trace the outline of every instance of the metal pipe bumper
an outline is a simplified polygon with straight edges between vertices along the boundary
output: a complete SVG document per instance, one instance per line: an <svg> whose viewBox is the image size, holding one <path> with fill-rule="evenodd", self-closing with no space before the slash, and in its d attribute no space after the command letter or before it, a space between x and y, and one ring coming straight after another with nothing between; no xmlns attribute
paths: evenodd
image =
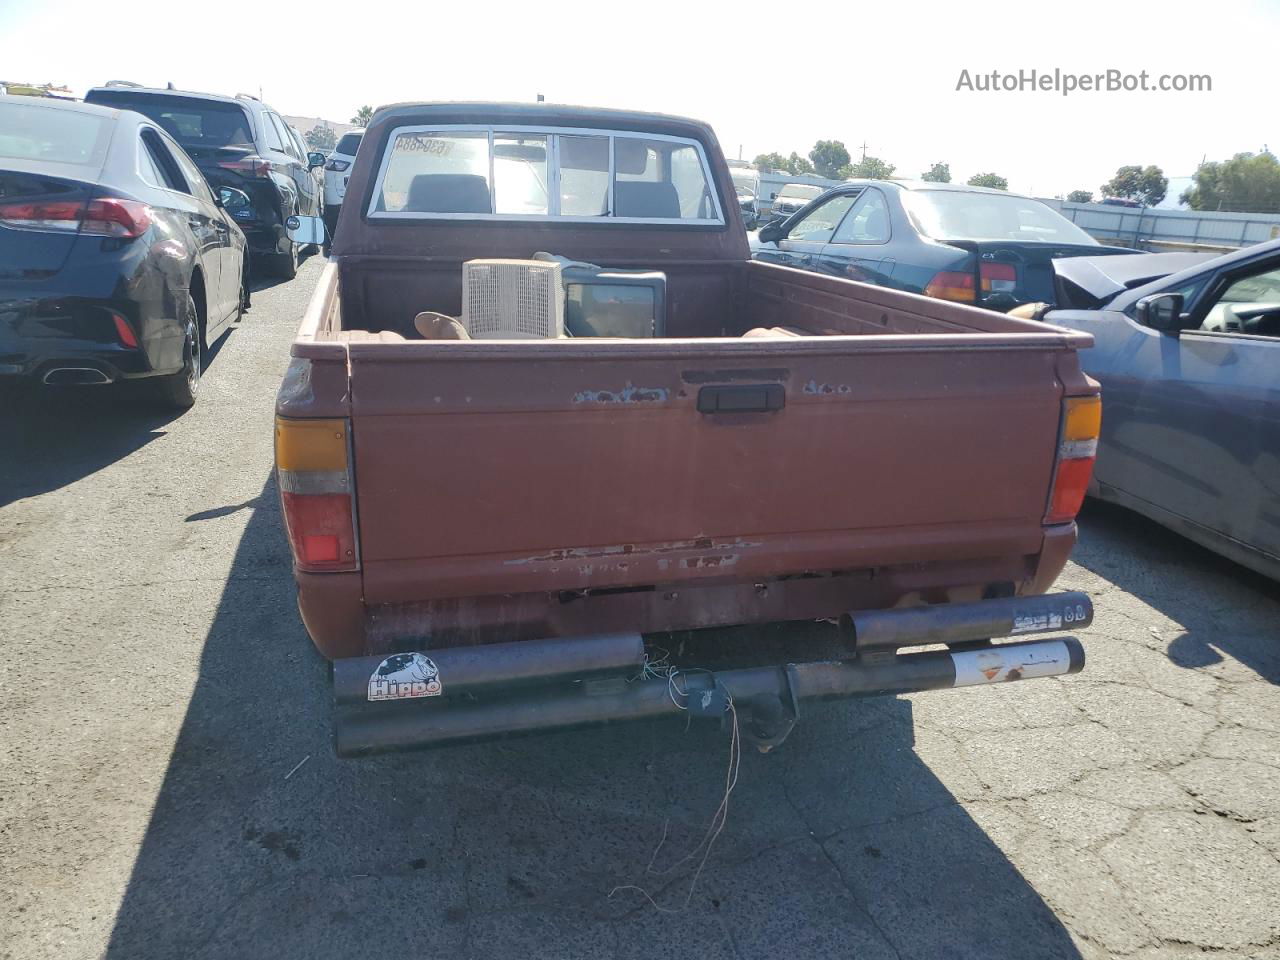
<svg viewBox="0 0 1280 960"><path fill-rule="evenodd" d="M514 693L496 692L487 697L422 697L398 703L360 701L355 695L357 672L345 678L335 720L335 737L338 756L351 757L515 735L699 712L698 705L717 702L717 697L731 697L752 738L763 747L780 742L795 721L799 700L884 695L1079 673L1085 661L1083 646L1073 636L984 646L976 649L924 652L776 666L681 674L677 696L667 680L614 677L604 681L564 682ZM439 668L437 679L446 690L452 684L443 665L445 651L431 653ZM551 640L522 643L533 653ZM478 649L481 656L494 647ZM335 679L342 667L335 663Z"/></svg>

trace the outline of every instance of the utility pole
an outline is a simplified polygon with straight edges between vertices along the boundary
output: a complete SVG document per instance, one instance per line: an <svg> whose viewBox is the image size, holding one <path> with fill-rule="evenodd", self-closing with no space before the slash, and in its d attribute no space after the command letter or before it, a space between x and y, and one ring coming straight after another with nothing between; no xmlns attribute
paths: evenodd
<svg viewBox="0 0 1280 960"><path fill-rule="evenodd" d="M861 145L861 160L865 161L867 153L867 149L868 145L865 140Z"/></svg>

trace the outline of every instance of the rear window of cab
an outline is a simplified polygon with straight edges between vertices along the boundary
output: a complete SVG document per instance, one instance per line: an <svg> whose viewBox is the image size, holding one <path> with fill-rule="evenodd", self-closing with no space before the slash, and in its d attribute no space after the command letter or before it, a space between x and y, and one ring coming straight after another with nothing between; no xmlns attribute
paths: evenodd
<svg viewBox="0 0 1280 960"><path fill-rule="evenodd" d="M405 126L393 129L378 172L368 212L370 219L541 219L586 222L658 222L695 225L723 225L725 221L716 196L705 153L697 141L673 137L602 130L516 127Z"/></svg>

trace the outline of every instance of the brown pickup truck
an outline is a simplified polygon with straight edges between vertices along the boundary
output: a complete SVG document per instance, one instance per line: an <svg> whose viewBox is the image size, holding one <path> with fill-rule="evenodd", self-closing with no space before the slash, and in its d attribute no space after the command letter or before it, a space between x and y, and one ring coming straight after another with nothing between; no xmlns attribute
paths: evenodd
<svg viewBox="0 0 1280 960"><path fill-rule="evenodd" d="M1066 674L1083 667L1083 648L1073 636L991 641L1088 626L1093 607L1081 593L1046 595L1076 542L1075 516L1089 479L1100 414L1098 386L1081 373L1076 351L1092 343L1088 334L750 259L730 173L712 131L701 122L643 113L527 104L412 104L380 109L360 145L328 261L299 331L277 403L276 465L303 620L319 651L334 662L335 736L342 756L686 712L716 718L732 704L746 737L767 748L787 735L802 699L893 693ZM499 260L516 261L516 287L501 278Z"/></svg>

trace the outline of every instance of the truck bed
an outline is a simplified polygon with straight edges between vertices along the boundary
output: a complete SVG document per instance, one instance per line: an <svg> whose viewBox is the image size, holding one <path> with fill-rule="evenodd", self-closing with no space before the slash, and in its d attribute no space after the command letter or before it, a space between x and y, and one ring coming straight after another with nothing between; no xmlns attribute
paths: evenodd
<svg viewBox="0 0 1280 960"><path fill-rule="evenodd" d="M643 632L772 620L833 617L852 609L1041 592L1056 578L1074 541L1074 524L1044 525L1065 396L1097 392L1079 370L1075 350L1090 343L1086 335L876 287L752 261L669 264L669 336L659 340L427 341L409 339L414 311L457 312L450 281L461 265L361 257L328 266L294 348L296 389L282 391L280 415L350 417L361 569L351 574L298 574L309 629L329 656L404 649L428 636L452 643L551 635L618 626ZM742 336L750 330L797 327L802 336ZM348 608L358 593L364 616L354 625ZM712 412L717 403L748 409Z"/></svg>

